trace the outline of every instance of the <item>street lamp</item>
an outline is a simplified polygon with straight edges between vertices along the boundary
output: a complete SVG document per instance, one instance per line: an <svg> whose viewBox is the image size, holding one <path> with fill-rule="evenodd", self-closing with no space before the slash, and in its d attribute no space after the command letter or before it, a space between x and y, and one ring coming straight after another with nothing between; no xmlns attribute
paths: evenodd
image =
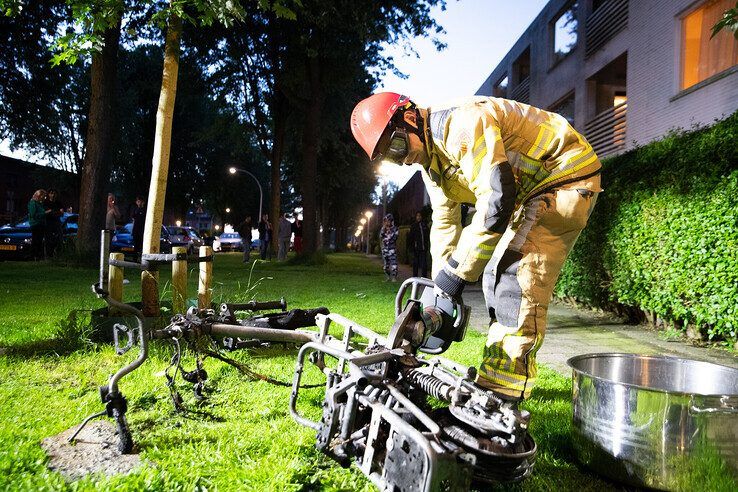
<svg viewBox="0 0 738 492"><path fill-rule="evenodd" d="M360 224L363 226L365 223L366 225L367 219L362 217L360 220Z"/></svg>
<svg viewBox="0 0 738 492"><path fill-rule="evenodd" d="M253 178L257 185L259 189L260 194L259 203L259 215L257 221L261 221L262 217L262 212L263 192L262 187L255 175L250 172L246 170L234 167L230 167L229 170L230 174L235 174L239 172L247 174Z"/></svg>
<svg viewBox="0 0 738 492"><path fill-rule="evenodd" d="M180 227L182 223L181 220L176 220L175 223L177 227Z"/></svg>
<svg viewBox="0 0 738 492"><path fill-rule="evenodd" d="M386 215L387 200L389 180L389 176L391 172L390 169L393 169L389 166L395 166L391 162L383 161L379 166L377 170L378 173L381 177L382 181L382 213Z"/></svg>
<svg viewBox="0 0 738 492"><path fill-rule="evenodd" d="M225 210L226 213L230 213L231 210L228 206Z"/></svg>
<svg viewBox="0 0 738 492"><path fill-rule="evenodd" d="M367 232L366 251L367 256L370 252L369 240L370 224L371 219L373 215L373 213L371 210L367 210L364 215L366 216L367 220Z"/></svg>

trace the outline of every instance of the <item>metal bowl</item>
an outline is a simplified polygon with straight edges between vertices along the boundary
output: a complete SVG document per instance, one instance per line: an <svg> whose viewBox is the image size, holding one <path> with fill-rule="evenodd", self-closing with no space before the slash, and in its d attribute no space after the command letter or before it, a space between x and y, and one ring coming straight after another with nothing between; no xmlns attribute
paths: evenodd
<svg viewBox="0 0 738 492"><path fill-rule="evenodd" d="M716 364L670 357L604 353L575 356L566 362L573 370L573 420L572 437L577 459L597 472L614 479L634 485L669 490L681 489L695 477L710 475L729 484L738 477L738 370Z"/></svg>

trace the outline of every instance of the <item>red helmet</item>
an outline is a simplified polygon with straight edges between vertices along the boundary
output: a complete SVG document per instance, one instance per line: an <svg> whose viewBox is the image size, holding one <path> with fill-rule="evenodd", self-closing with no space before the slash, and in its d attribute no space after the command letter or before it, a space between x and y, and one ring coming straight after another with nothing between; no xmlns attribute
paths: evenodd
<svg viewBox="0 0 738 492"><path fill-rule="evenodd" d="M352 112L350 124L352 132L356 140L365 151L371 160L376 157L376 147L384 131L397 110L410 104L410 99L406 96L391 92L382 92L374 94L358 103Z"/></svg>

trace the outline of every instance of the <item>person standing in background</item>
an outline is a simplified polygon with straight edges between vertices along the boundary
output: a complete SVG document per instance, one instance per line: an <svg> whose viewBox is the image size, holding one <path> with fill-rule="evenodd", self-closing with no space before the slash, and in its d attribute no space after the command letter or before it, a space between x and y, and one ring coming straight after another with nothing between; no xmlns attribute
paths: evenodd
<svg viewBox="0 0 738 492"><path fill-rule="evenodd" d="M260 244L260 256L262 260L266 260L268 255L270 261L271 259L271 251L270 244L272 237L272 226L269 221L268 214L263 214L261 220L258 225Z"/></svg>
<svg viewBox="0 0 738 492"><path fill-rule="evenodd" d="M292 223L287 218L287 214L283 213L280 218L278 226L278 261L285 261L289 250L291 235L292 237Z"/></svg>
<svg viewBox="0 0 738 492"><path fill-rule="evenodd" d="M429 249L429 230L428 226L423 219L422 213L418 211L415 216L415 223L412 224L409 231L408 244L413 253L413 277L417 277L419 273L424 277L428 278L428 267L427 256Z"/></svg>
<svg viewBox="0 0 738 492"><path fill-rule="evenodd" d="M295 213L295 220L292 224L292 232L294 235L294 249L297 255L300 255L302 251L303 226L302 222Z"/></svg>
<svg viewBox="0 0 738 492"><path fill-rule="evenodd" d="M386 281L390 281L395 282L397 277L398 269L396 251L396 243L399 233L398 227L394 223L393 214L389 213L384 216L382 227L380 231L381 245L381 251L383 259L383 267L386 277Z"/></svg>
<svg viewBox="0 0 738 492"><path fill-rule="evenodd" d="M145 203L142 196L136 196L135 205L131 214L131 218L133 222L132 233L134 244L134 251L139 255L142 251L146 212Z"/></svg>
<svg viewBox="0 0 738 492"><path fill-rule="evenodd" d="M46 255L49 257L55 256L60 243L62 242L63 234L61 219L64 207L58 199L58 192L54 189L49 189L44 204L45 214L46 212L44 237L46 248Z"/></svg>
<svg viewBox="0 0 738 492"><path fill-rule="evenodd" d="M33 195L28 205L28 211L29 223L31 230L31 251L34 260L40 260L44 258L44 234L46 222L46 212L42 203L46 197L46 191L42 189L38 189Z"/></svg>
<svg viewBox="0 0 738 492"><path fill-rule="evenodd" d="M105 226L106 229L112 232L114 232L116 228L116 221L120 220L121 215L116 204L116 196L112 193L108 193L107 204L107 208Z"/></svg>
<svg viewBox="0 0 738 492"><path fill-rule="evenodd" d="M251 216L247 215L241 223L237 226L236 230L239 234L241 236L243 248L243 263L249 264L250 258L251 241L252 227L252 220Z"/></svg>

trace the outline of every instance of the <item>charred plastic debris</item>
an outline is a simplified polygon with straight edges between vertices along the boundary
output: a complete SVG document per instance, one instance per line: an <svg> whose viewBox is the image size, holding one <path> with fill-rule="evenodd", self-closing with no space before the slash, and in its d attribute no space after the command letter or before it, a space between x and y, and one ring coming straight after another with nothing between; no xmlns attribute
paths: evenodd
<svg viewBox="0 0 738 492"><path fill-rule="evenodd" d="M529 414L510 406L474 383L476 371L439 356L452 342L464 339L470 308L434 293L431 280L413 277L402 284L395 300L395 321L386 337L325 308L288 310L285 300L220 305L219 310L190 308L186 314L174 316L164 329L148 329L140 310L110 298L102 283L93 285L93 292L118 311L136 318L136 326L114 325L114 344L118 355L137 348L139 357L118 370L99 391L104 410L85 419L70 440L93 418L108 416L116 422L119 437L118 450L125 454L133 451L133 437L125 416L129 407L120 387L121 379L145 363L151 339L169 340L174 349L170 366L165 372L174 407L180 411L183 402L174 385L178 376L191 384L196 398L202 398L207 375L200 362L205 355L238 365L228 357L228 351L243 349L256 350L266 343L285 343L299 346L289 400L289 411L297 423L316 430L316 447L345 467L354 465L382 490L422 491L441 490L468 490L472 483L502 483L522 480L531 473L538 448L527 431ZM315 422L297 412L304 368L307 363L315 365L325 376L321 420ZM189 343L196 353L196 367L188 372L182 368L181 343ZM343 329L342 337L331 336L329 328ZM237 311L247 311L252 316L237 320ZM257 378L286 385L269 377L255 374Z"/></svg>

